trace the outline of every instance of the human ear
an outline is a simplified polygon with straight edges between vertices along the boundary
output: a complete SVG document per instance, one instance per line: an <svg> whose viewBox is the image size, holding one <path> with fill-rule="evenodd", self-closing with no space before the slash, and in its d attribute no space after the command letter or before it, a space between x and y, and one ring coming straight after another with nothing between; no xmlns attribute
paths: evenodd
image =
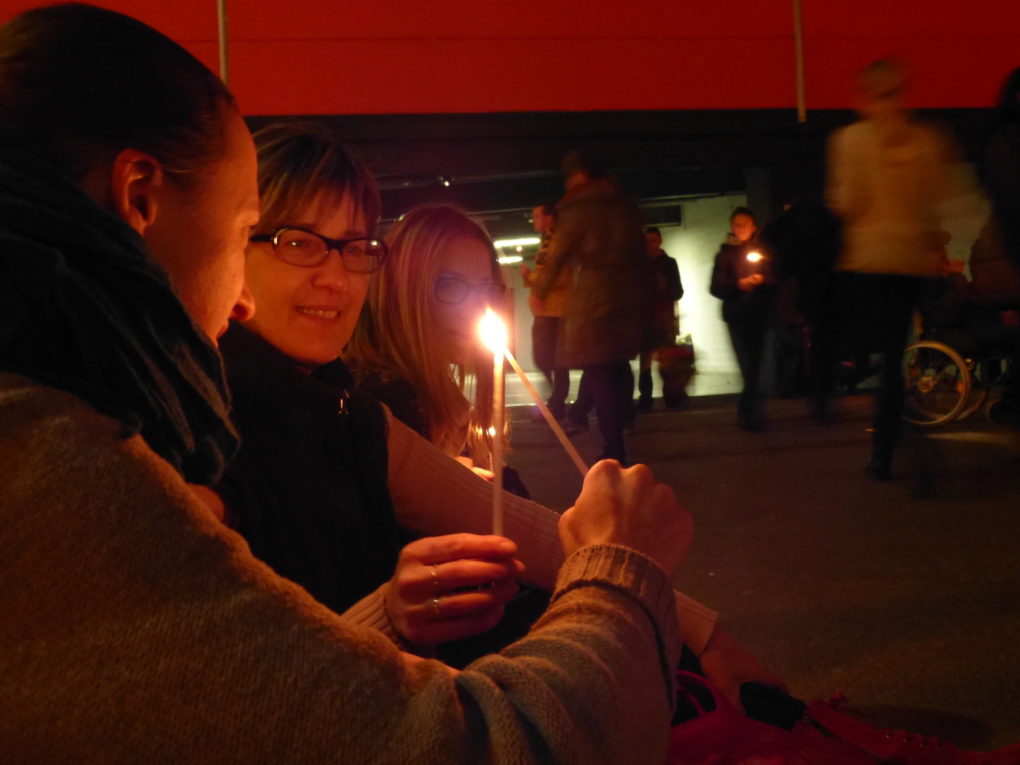
<svg viewBox="0 0 1020 765"><path fill-rule="evenodd" d="M113 162L110 172L110 183L109 192L112 211L124 220L140 235L144 235L146 229L155 222L158 209L158 200L165 187L166 179L159 161L144 152L128 148L119 152Z"/></svg>

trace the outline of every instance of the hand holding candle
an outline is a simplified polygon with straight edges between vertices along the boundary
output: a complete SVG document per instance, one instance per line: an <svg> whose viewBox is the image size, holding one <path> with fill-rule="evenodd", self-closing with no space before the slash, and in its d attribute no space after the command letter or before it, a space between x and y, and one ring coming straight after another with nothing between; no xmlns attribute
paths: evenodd
<svg viewBox="0 0 1020 765"><path fill-rule="evenodd" d="M494 366L492 422L495 426L489 431L492 438L492 465L494 494L493 503L493 534L502 535L502 476L503 458L502 425L504 421L504 388L503 365L504 357L509 362L531 396L542 415L582 476L587 475L588 467L547 407L519 364L507 347L507 332L504 324L497 314L489 308L479 323L478 330L479 336L486 348L493 353Z"/></svg>
<svg viewBox="0 0 1020 765"><path fill-rule="evenodd" d="M751 272L749 275L738 279L738 286L741 290L750 291L760 285L764 282L764 276L761 271L765 257L761 252L755 251L749 251L746 256L746 261L750 264Z"/></svg>

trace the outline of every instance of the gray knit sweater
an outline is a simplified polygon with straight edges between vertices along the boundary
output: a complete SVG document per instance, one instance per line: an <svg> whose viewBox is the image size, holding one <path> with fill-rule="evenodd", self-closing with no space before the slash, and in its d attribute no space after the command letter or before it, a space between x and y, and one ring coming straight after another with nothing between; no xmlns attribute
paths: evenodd
<svg viewBox="0 0 1020 765"><path fill-rule="evenodd" d="M632 550L611 546L584 547L564 562L551 608L525 639L456 673L438 662L409 657L373 629L347 623L252 557L243 541L208 514L176 472L137 437L124 438L120 426L74 397L13 375L0 374L0 752L7 763L378 762L382 763L511 762L661 762L664 756L672 692L671 672L679 650L673 592L667 577L653 562Z"/></svg>

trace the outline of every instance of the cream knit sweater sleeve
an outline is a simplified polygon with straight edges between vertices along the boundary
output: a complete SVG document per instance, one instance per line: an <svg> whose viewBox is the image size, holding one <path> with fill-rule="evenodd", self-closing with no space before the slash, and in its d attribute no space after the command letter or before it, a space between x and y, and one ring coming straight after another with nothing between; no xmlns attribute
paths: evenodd
<svg viewBox="0 0 1020 765"><path fill-rule="evenodd" d="M13 762L196 763L246 762L311 763L661 762L664 757L679 642L670 581L654 563L634 551L612 546L582 548L563 564L549 610L526 638L458 673L438 662L410 657L375 630L348 624L252 557L244 541L217 521L175 472L138 437L126 438L121 427L71 396L11 375L0 375L0 614L0 735L5 759Z"/></svg>
<svg viewBox="0 0 1020 765"><path fill-rule="evenodd" d="M387 410L388 438L389 485L399 523L426 536L466 532L482 534L491 534L492 485L458 462L453 460L394 417ZM505 535L518 544L520 558L526 567L525 583L551 590L563 558L558 533L558 514L536 503L504 493ZM683 642L698 655L703 652L715 627L717 613L682 593L674 592ZM365 612L378 613L363 601ZM380 596L378 591L365 600Z"/></svg>

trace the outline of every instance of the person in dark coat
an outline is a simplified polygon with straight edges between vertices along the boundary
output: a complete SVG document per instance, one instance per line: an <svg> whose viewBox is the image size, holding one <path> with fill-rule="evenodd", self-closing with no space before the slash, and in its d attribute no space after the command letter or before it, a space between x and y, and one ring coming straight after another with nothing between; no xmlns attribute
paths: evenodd
<svg viewBox="0 0 1020 765"><path fill-rule="evenodd" d="M668 255L662 248L662 237L658 227L651 227L645 230L646 251L651 260L653 289L647 345L640 355L639 390L638 410L650 411L652 407L652 364L661 349L674 346L679 329L676 302L683 297L683 288L676 260ZM664 388L667 382L663 378ZM660 375L662 370L660 360Z"/></svg>
<svg viewBox="0 0 1020 765"><path fill-rule="evenodd" d="M745 207L737 207L731 215L731 232L715 256L710 288L711 294L722 301L722 316L728 327L733 347L743 378L743 388L738 401L738 424L747 430L756 431L762 429L762 418L759 385L765 335L771 315L773 294L776 281L771 260L763 250L757 239L757 224L752 211Z"/></svg>
<svg viewBox="0 0 1020 765"><path fill-rule="evenodd" d="M986 147L983 171L983 180L992 204L1004 251L1014 269L1020 270L1020 68L1016 68L1007 78L1002 89L994 127Z"/></svg>
<svg viewBox="0 0 1020 765"><path fill-rule="evenodd" d="M795 202L778 217L762 229L760 240L772 258L777 273L797 281L795 310L805 318L807 332L807 388L811 416L821 421L829 420L829 400L834 383L838 316L835 310L833 266L841 247L840 220L819 200L808 199Z"/></svg>
<svg viewBox="0 0 1020 765"><path fill-rule="evenodd" d="M582 369L594 403L604 444L602 457L626 461L623 432L631 408L634 383L629 361L640 352L645 336L651 283L640 214L635 204L617 189L603 160L591 151L574 151L565 158L563 168L567 192L559 204L557 226L546 258L546 268L534 286L532 294L543 301L564 270L571 270L572 284L557 344L557 366Z"/></svg>

